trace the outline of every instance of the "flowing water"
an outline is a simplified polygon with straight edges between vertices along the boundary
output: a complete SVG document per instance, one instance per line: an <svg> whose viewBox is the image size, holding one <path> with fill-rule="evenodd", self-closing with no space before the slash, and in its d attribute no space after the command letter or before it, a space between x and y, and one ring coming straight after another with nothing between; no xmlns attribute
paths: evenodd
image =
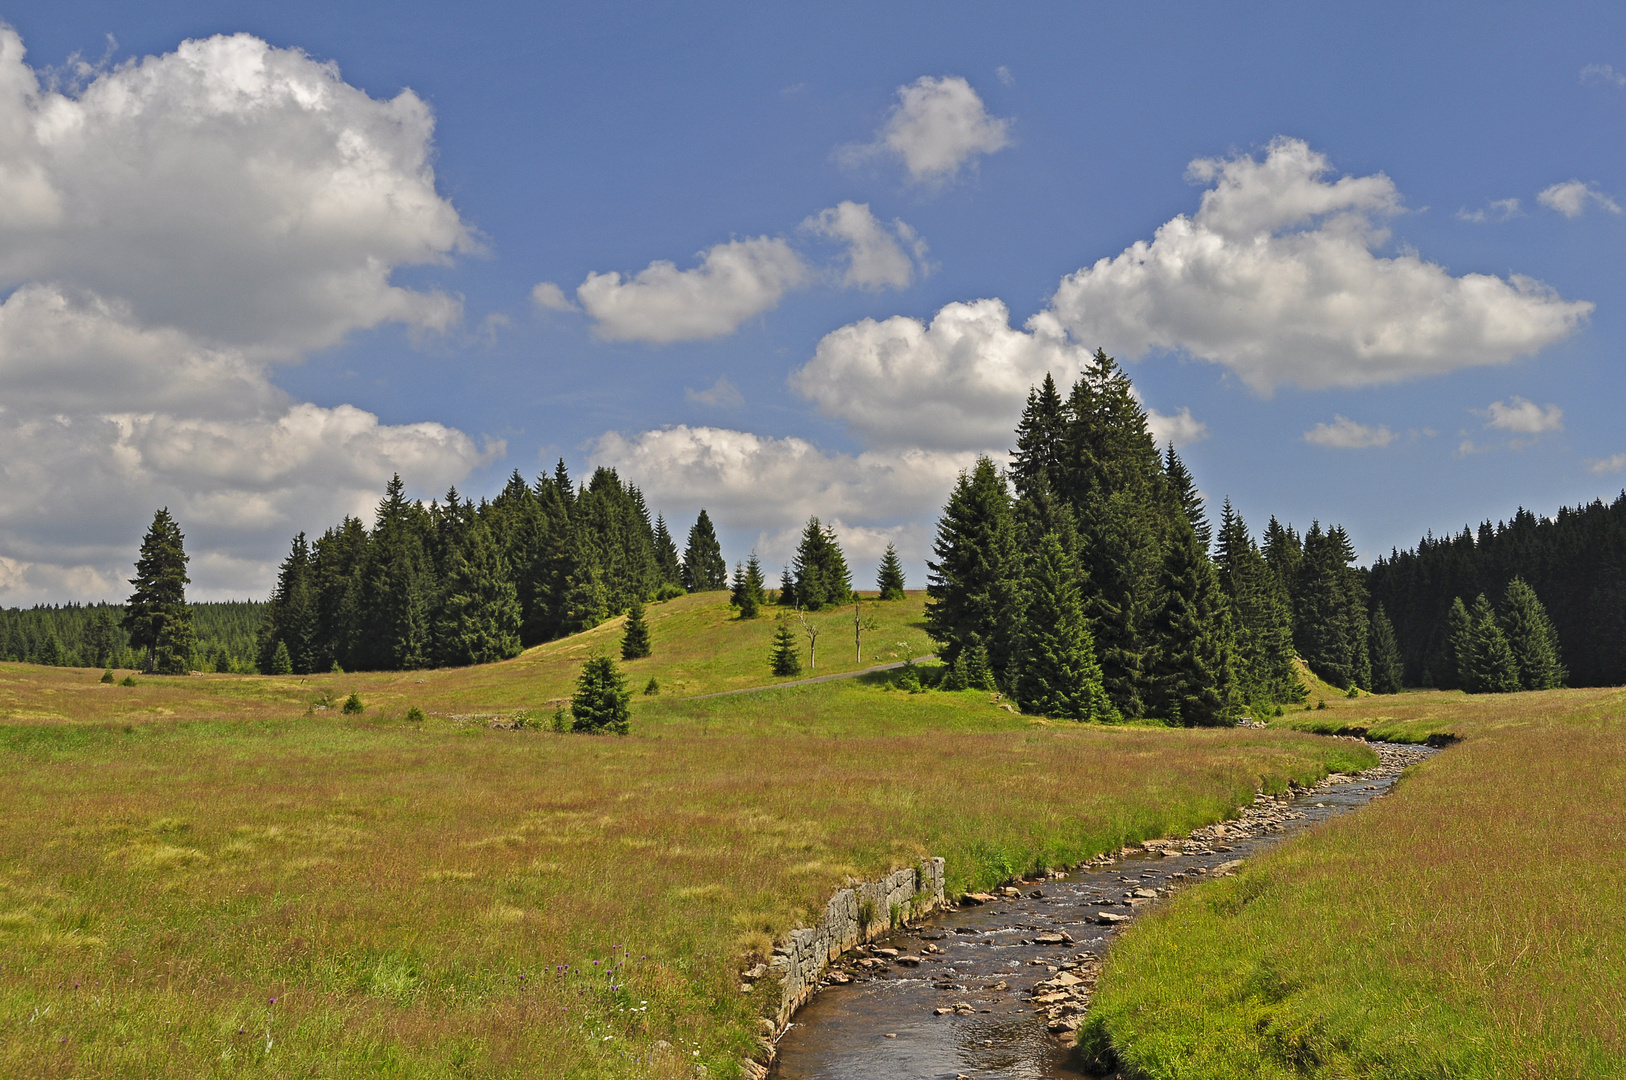
<svg viewBox="0 0 1626 1080"><path fill-rule="evenodd" d="M1333 775L1314 787L1273 799L1261 795L1239 820L1203 829L1163 851L1146 850L1125 854L1108 865L1007 888L999 898L942 913L886 941L854 951L831 968L829 983L803 1008L782 1037L771 1076L779 1080L1026 1080L1082 1076L1069 1062L1069 1051L1100 960L1118 929L1170 891L1234 869L1233 864L1290 835L1361 806L1386 791L1404 767L1437 751L1426 747L1372 744L1382 759L1378 767L1354 776Z"/></svg>

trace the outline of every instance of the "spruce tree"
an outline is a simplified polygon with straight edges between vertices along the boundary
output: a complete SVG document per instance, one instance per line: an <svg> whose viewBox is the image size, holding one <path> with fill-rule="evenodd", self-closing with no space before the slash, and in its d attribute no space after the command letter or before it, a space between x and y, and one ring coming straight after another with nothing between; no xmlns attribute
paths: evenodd
<svg viewBox="0 0 1626 1080"><path fill-rule="evenodd" d="M1372 680L1371 691L1377 694L1396 694L1402 689L1402 668L1393 627L1382 605L1378 603L1372 611L1369 644L1371 659Z"/></svg>
<svg viewBox="0 0 1626 1080"><path fill-rule="evenodd" d="M571 705L573 730L581 732L627 734L630 728L630 693L626 688L624 677L610 657L602 656L588 660L579 677Z"/></svg>
<svg viewBox="0 0 1626 1080"><path fill-rule="evenodd" d="M1217 726L1235 723L1239 695L1235 686L1233 634L1228 601L1221 589L1215 569L1202 552L1195 531L1188 527L1177 531L1165 552L1159 579L1160 606L1152 625L1153 656L1151 689L1147 704L1152 713L1174 723L1189 726Z"/></svg>
<svg viewBox="0 0 1626 1080"><path fill-rule="evenodd" d="M1535 591L1518 575L1508 583L1502 602L1501 623L1516 662L1520 688L1526 690L1546 690L1561 686L1566 675L1560 661L1557 635Z"/></svg>
<svg viewBox="0 0 1626 1080"><path fill-rule="evenodd" d="M927 631L939 647L938 655L951 666L963 650L983 648L1001 677L1012 656L1018 614L1018 585L1021 568L1010 496L990 458L980 456L971 474L961 473L940 520L933 549L938 561L928 563Z"/></svg>
<svg viewBox="0 0 1626 1080"><path fill-rule="evenodd" d="M736 603L739 607L741 619L755 619L760 613L760 609L767 601L760 561L753 549L744 567L743 573L736 589Z"/></svg>
<svg viewBox="0 0 1626 1080"><path fill-rule="evenodd" d="M728 572L713 525L706 511L702 507L695 524L690 530L682 568L683 586L690 592L713 591L728 588Z"/></svg>
<svg viewBox="0 0 1626 1080"><path fill-rule="evenodd" d="M1018 637L1014 664L1013 695L1022 711L1054 718L1095 721L1119 718L1101 684L1100 670L1076 585L1077 569L1054 533L1045 534L1023 583L1025 610ZM955 681L963 685L971 683L969 670L954 674Z"/></svg>
<svg viewBox="0 0 1626 1080"><path fill-rule="evenodd" d="M1177 454L1171 441L1167 447L1164 466L1171 490L1187 522L1193 530L1202 551L1207 552L1212 538L1212 529L1205 512L1204 501L1198 492L1194 479Z"/></svg>
<svg viewBox="0 0 1626 1080"><path fill-rule="evenodd" d="M136 589L127 602L122 626L129 634L132 647L147 650L146 669L147 673L185 674L194 642L190 609L185 600L185 587L190 581L186 573L188 558L184 550L184 536L165 507L157 512L143 540L136 565L137 577L129 581Z"/></svg>
<svg viewBox="0 0 1626 1080"><path fill-rule="evenodd" d="M785 565L782 569L781 579L776 599L777 604L787 607L794 608L798 605L798 599L796 595L794 579L789 567Z"/></svg>
<svg viewBox="0 0 1626 1080"><path fill-rule="evenodd" d="M1463 673L1464 689L1471 693L1503 693L1519 690L1519 673L1514 653L1496 620L1493 609L1484 595L1480 594L1470 612L1469 660Z"/></svg>
<svg viewBox="0 0 1626 1080"><path fill-rule="evenodd" d="M521 651L520 635L522 615L516 587L503 554L483 521L474 520L467 526L463 540L451 559L447 582L448 591L437 633L441 663L449 665L483 664L511 658Z"/></svg>
<svg viewBox="0 0 1626 1080"><path fill-rule="evenodd" d="M294 673L289 651L285 642L278 640L275 648L265 667L266 673L272 675L286 675Z"/></svg>
<svg viewBox="0 0 1626 1080"><path fill-rule="evenodd" d="M879 566L877 580L879 599L883 601L902 600L905 596L905 582L904 573L894 545L889 542Z"/></svg>
<svg viewBox="0 0 1626 1080"><path fill-rule="evenodd" d="M809 519L792 564L795 594L802 610L814 611L847 603L851 596L851 578L844 555L832 529L825 527L815 515Z"/></svg>
<svg viewBox="0 0 1626 1080"><path fill-rule="evenodd" d="M674 542L662 515L657 515L654 537L654 547L655 561L660 582L682 588L682 565Z"/></svg>
<svg viewBox="0 0 1626 1080"><path fill-rule="evenodd" d="M1294 605L1294 640L1300 655L1319 676L1342 689L1370 684L1370 665L1367 640L1369 617L1359 574L1350 564L1355 556L1346 533L1338 526L1324 532L1316 521L1304 539L1302 556L1291 591Z"/></svg>
<svg viewBox="0 0 1626 1080"><path fill-rule="evenodd" d="M1025 408L1017 429L1017 447L1013 454L1012 479L1019 496L1026 496L1042 475L1050 484L1062 476L1062 458L1067 422L1066 408L1051 374L1047 373L1040 387L1030 391Z"/></svg>
<svg viewBox="0 0 1626 1080"><path fill-rule="evenodd" d="M1444 646L1439 670L1435 673L1438 686L1444 689L1466 689L1471 676L1470 670L1473 656L1473 628L1471 615L1459 595L1453 598L1445 619Z"/></svg>
<svg viewBox="0 0 1626 1080"><path fill-rule="evenodd" d="M773 650L770 656L770 665L774 675L784 677L799 675L802 670L800 662L796 636L788 623L781 621L775 633Z"/></svg>
<svg viewBox="0 0 1626 1080"><path fill-rule="evenodd" d="M1224 502L1216 547L1215 565L1222 589L1230 600L1236 645L1238 685L1244 697L1255 708L1302 700L1305 690L1297 673L1292 635L1292 612L1286 589L1254 543L1244 519L1235 512L1228 499Z"/></svg>
<svg viewBox="0 0 1626 1080"><path fill-rule="evenodd" d="M647 657L652 654L652 648L649 629L645 617L645 608L641 601L635 600L628 612L621 647L622 659L628 661Z"/></svg>

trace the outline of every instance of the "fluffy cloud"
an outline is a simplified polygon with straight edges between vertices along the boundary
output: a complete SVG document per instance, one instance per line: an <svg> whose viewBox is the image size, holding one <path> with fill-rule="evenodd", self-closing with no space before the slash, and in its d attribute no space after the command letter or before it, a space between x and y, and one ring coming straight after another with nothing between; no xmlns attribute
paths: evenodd
<svg viewBox="0 0 1626 1080"><path fill-rule="evenodd" d="M1009 444L1028 391L1050 373L1065 387L1082 369L1091 353L1068 340L1054 319L1042 314L1029 321L1026 331L1010 327L1008 307L997 298L947 304L926 324L907 316L861 320L831 332L821 340L811 361L791 376L791 385L827 415L841 418L871 446L916 446L965 451Z"/></svg>
<svg viewBox="0 0 1626 1080"><path fill-rule="evenodd" d="M1581 216L1589 205L1594 205L1608 212L1619 215L1623 211L1615 201L1592 185L1575 180L1552 185L1540 192L1537 197L1539 203L1572 219Z"/></svg>
<svg viewBox="0 0 1626 1080"><path fill-rule="evenodd" d="M503 451L436 423L385 425L365 409L301 404L273 386L267 368L386 321L438 331L459 317L456 300L391 284L394 268L443 260L473 244L455 209L433 190L430 111L409 91L379 102L341 81L336 68L244 35L183 43L175 52L103 71L73 95L41 88L13 30L0 26L0 286L9 290L0 318L0 603L124 597L136 544L155 507L167 504L187 529L196 596L262 595L292 532L370 509L392 471L431 486L454 482Z"/></svg>
<svg viewBox="0 0 1626 1080"><path fill-rule="evenodd" d="M1368 426L1349 419L1341 415L1336 415L1332 423L1321 422L1303 435L1304 441L1321 446L1340 449L1357 449L1388 446L1395 438L1394 433L1385 426Z"/></svg>
<svg viewBox="0 0 1626 1080"><path fill-rule="evenodd" d="M578 306L570 300L555 282L541 282L533 287L531 295L533 303L546 310L561 311L579 311Z"/></svg>
<svg viewBox="0 0 1626 1080"><path fill-rule="evenodd" d="M1179 216L1158 228L1153 238L1064 278L1053 299L1053 312L1076 340L1134 357L1163 348L1226 365L1261 393L1286 383L1312 388L1365 386L1513 360L1570 335L1594 305L1562 300L1537 280L1479 274L1456 276L1408 251L1387 259L1372 252L1388 238L1382 222L1400 210L1400 198L1388 176L1328 178L1330 163L1300 140L1277 138L1260 161L1248 156L1194 161L1190 178L1210 185L1194 217Z"/></svg>
<svg viewBox="0 0 1626 1080"><path fill-rule="evenodd" d="M911 448L891 453L827 454L802 438L774 438L736 430L680 425L628 436L609 431L596 442L591 455L592 465L609 465L645 491L659 506L705 507L718 519L771 531L795 528L812 516L869 522L921 516L938 510L959 472L972 464L976 455Z"/></svg>
<svg viewBox="0 0 1626 1080"><path fill-rule="evenodd" d="M852 163L879 155L892 155L901 160L915 183L940 184L953 180L968 163L973 163L978 156L994 153L1010 145L1010 120L991 116L979 95L962 76L948 76L940 78L925 76L897 90L898 101L873 142L845 148L840 156Z"/></svg>
<svg viewBox="0 0 1626 1080"><path fill-rule="evenodd" d="M700 266L681 271L669 260L657 260L628 280L616 272L590 273L576 292L580 304L595 321L597 333L610 340L636 340L659 344L718 337L731 333L744 321L776 306L787 291L807 283L809 268L784 239L761 237L718 244L704 252Z"/></svg>
<svg viewBox="0 0 1626 1080"><path fill-rule="evenodd" d="M1501 223L1523 215L1519 198L1508 198L1499 200L1491 200L1485 208L1469 211L1465 208L1459 210L1454 216L1459 220L1478 224L1487 223Z"/></svg>
<svg viewBox="0 0 1626 1080"><path fill-rule="evenodd" d="M1207 424L1194 418L1188 407L1183 407L1174 414L1164 414L1152 409L1147 409L1148 427L1159 444L1172 444L1178 447L1206 439L1209 433Z"/></svg>
<svg viewBox="0 0 1626 1080"><path fill-rule="evenodd" d="M336 67L244 35L185 42L175 52L120 66L95 78L76 97L41 88L14 29L0 28L0 284L61 280L127 304L140 324L178 327L209 344L237 347L257 358L286 359L335 343L351 331L394 321L429 330L444 330L461 314L459 302L443 294L412 291L390 283L395 267L443 261L473 243L456 210L436 193L429 160L433 121L428 107L409 90L382 102L343 82Z"/></svg>
<svg viewBox="0 0 1626 1080"><path fill-rule="evenodd" d="M867 204L844 201L835 207L824 210L804 222L803 227L816 234L840 241L847 245L846 268L840 281L844 287L870 289L908 287L913 280L916 261L925 262L926 245L910 226L898 219L888 226L875 217Z"/></svg>
<svg viewBox="0 0 1626 1080"><path fill-rule="evenodd" d="M1479 414L1487 418L1486 426L1526 435L1536 435L1551 431L1563 431L1563 410L1555 404L1549 404L1545 408L1519 396L1514 396L1507 402L1494 402Z"/></svg>

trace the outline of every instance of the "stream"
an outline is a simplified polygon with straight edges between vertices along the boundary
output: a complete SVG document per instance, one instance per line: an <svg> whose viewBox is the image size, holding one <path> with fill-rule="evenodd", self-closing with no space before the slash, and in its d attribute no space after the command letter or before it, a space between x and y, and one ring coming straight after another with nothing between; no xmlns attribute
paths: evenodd
<svg viewBox="0 0 1626 1080"><path fill-rule="evenodd" d="M1289 836L1362 806L1387 791L1404 768L1439 751L1428 747L1373 743L1381 764L1357 775L1331 775L1317 785L1273 797L1261 795L1235 819L1198 830L1190 836L1115 856L1113 861L1006 887L977 904L964 903L872 945L859 947L833 964L819 993L801 1009L782 1037L770 1076L778 1080L1032 1080L1084 1076L1069 1063L1070 1050L1100 963L1116 932L1176 888L1233 871L1238 862Z"/></svg>

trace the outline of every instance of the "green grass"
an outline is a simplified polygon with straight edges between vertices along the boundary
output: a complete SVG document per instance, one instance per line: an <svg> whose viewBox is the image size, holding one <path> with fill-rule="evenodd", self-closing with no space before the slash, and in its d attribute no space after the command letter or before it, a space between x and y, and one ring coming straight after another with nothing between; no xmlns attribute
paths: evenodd
<svg viewBox="0 0 1626 1080"><path fill-rule="evenodd" d="M1110 1045L1124 1064L1149 1077L1610 1077L1626 1074L1626 844L1619 808L1626 803L1626 695L1615 689L1474 697L1448 692L1366 698L1285 719L1326 730L1358 730L1415 741L1448 734L1463 741L1407 773L1391 796L1255 860L1236 876L1193 889L1125 934L1112 949L1080 1043L1091 1052Z"/></svg>
<svg viewBox="0 0 1626 1080"><path fill-rule="evenodd" d="M773 988L741 994L736 972L790 927L815 918L834 889L935 853L949 858L950 888L966 889L1217 819L1267 790L1371 761L1366 749L1285 730L1198 731L1091 727L1013 716L984 692L907 694L880 676L702 700L637 696L628 738L561 735L543 729L493 730L469 714L539 708L565 694L578 659L617 635L602 629L490 668L357 676L144 678L135 689L99 684L100 671L0 666L0 1076L597 1077L731 1075ZM657 653L632 677L702 692L769 678L763 646L773 621L731 622L712 596L650 608ZM878 617L905 632L920 611L917 598ZM360 717L343 717L335 705L353 690L370 706ZM421 724L400 719L416 703L430 714ZM685 619L696 642L682 643L674 621Z"/></svg>

